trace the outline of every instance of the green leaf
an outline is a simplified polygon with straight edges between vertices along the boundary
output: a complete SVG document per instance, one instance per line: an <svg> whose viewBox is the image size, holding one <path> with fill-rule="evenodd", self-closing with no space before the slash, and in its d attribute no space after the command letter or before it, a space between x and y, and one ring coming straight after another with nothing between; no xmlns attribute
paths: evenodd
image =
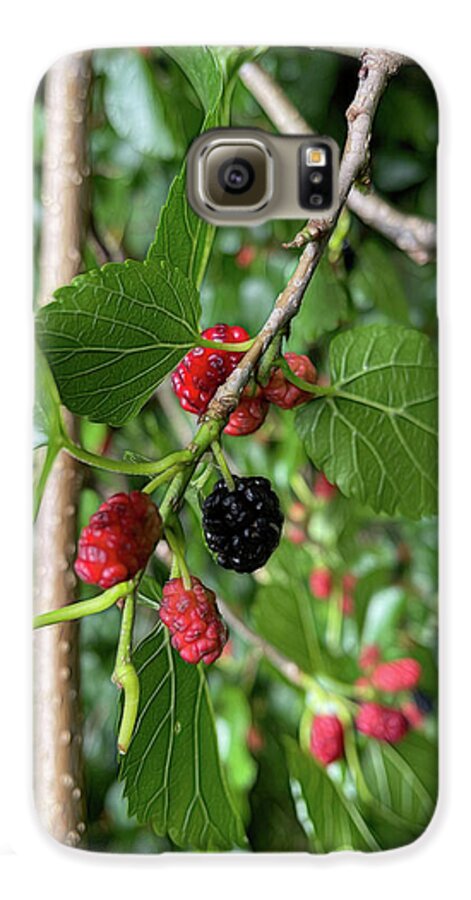
<svg viewBox="0 0 471 900"><path fill-rule="evenodd" d="M215 228L193 212L187 201L186 194L186 163L184 162L180 172L171 184L166 204L162 208L154 240L149 249L147 258L154 261L163 260L178 268L199 288L203 279L215 234ZM201 131L230 124L228 104L222 102L226 84L223 68L214 51L206 46L199 48L169 48L168 52L180 66L195 90L206 113Z"/></svg>
<svg viewBox="0 0 471 900"><path fill-rule="evenodd" d="M99 54L99 68L105 72L104 105L109 120L119 137L129 142L133 148L146 155L166 160L174 159L182 150L172 129L172 118L167 114L152 67L143 54L133 49L107 50Z"/></svg>
<svg viewBox="0 0 471 900"><path fill-rule="evenodd" d="M424 736L412 731L406 739L395 746L369 739L366 743L361 756L362 771L369 788L379 804L375 830L384 847L401 846L411 841L422 833L430 821L436 805L438 784L437 749ZM394 831L390 835L389 830L388 812L403 819L404 825L399 841Z"/></svg>
<svg viewBox="0 0 471 900"><path fill-rule="evenodd" d="M309 345L315 342L322 335L338 328L341 323L349 320L348 292L343 282L338 278L328 260L323 258L306 292L300 312L293 321L291 331L293 345Z"/></svg>
<svg viewBox="0 0 471 900"><path fill-rule="evenodd" d="M63 426L60 405L60 397L53 377L47 362L40 349L36 347L35 362L35 399L33 415L34 439L34 447L38 448L50 444L62 445L62 434Z"/></svg>
<svg viewBox="0 0 471 900"><path fill-rule="evenodd" d="M165 51L180 67L188 79L195 91L205 112L209 111L219 103L224 86L224 74L219 60L212 48L207 46L191 47L166 47Z"/></svg>
<svg viewBox="0 0 471 900"><path fill-rule="evenodd" d="M379 851L381 848L357 805L343 794L340 788L330 777L324 768L320 766L311 758L304 754L294 740L286 738L285 743L293 797L297 808L299 818L309 838L314 852L321 853L344 850Z"/></svg>
<svg viewBox="0 0 471 900"><path fill-rule="evenodd" d="M186 200L186 164L184 164L181 171L171 184L166 202L161 211L155 238L148 251L147 259L153 263L163 261L180 270L198 289L201 284L209 257L216 229L194 213Z"/></svg>
<svg viewBox="0 0 471 900"><path fill-rule="evenodd" d="M129 261L124 264L111 264L78 277L70 285L57 290L54 301L39 312L37 319L38 338L51 366L63 402L71 411L96 421L118 426L135 416L159 384L198 340L199 297L193 285L179 272L162 263L158 266Z"/></svg>
<svg viewBox="0 0 471 900"><path fill-rule="evenodd" d="M248 799L248 794L257 776L257 766L249 750L247 742L247 736L252 723L252 710L245 692L240 686L223 681L219 686L215 684L216 695L214 701L216 716L218 740L221 756L226 768L229 787L245 823L250 820L250 809Z"/></svg>
<svg viewBox="0 0 471 900"><path fill-rule="evenodd" d="M35 519L39 510L46 483L56 457L63 446L63 424L60 406L60 400L56 385L46 360L40 350L36 347L35 364L35 400L33 416L34 442L34 448L40 452L34 456L34 490L33 513Z"/></svg>
<svg viewBox="0 0 471 900"><path fill-rule="evenodd" d="M361 308L369 308L373 306L393 322L405 325L409 324L410 319L407 298L400 278L390 254L384 250L377 240L367 240L360 247L356 264L349 278L349 287L354 299Z"/></svg>
<svg viewBox="0 0 471 900"><path fill-rule="evenodd" d="M121 769L121 777L125 784L124 794L128 798L130 815L136 815L140 822L150 822L160 836L168 835L178 847L202 850L228 850L246 844L243 827L230 797L219 758L212 710L206 679L200 666L195 667L183 662L170 646L167 630L160 624L141 643L133 656L139 678L141 695L135 733Z"/></svg>
<svg viewBox="0 0 471 900"><path fill-rule="evenodd" d="M268 569L270 580L257 590L255 603L252 612L257 632L289 659L296 663L307 674L318 671L321 666L321 653L315 611L315 601L307 587L307 575L303 580L299 577L309 564L312 569L308 556L302 548L295 547L287 542L282 542Z"/></svg>
<svg viewBox="0 0 471 900"><path fill-rule="evenodd" d="M382 647L387 648L391 641L391 635L395 633L401 619L405 613L406 605L406 594L402 588L390 585L374 593L369 602L367 609L362 632L362 645L377 644Z"/></svg>
<svg viewBox="0 0 471 900"><path fill-rule="evenodd" d="M355 498L379 512L402 515L415 519L435 513L437 509L437 369L435 354L427 337L419 332L401 327L377 325L349 330L333 339L330 348L332 393L300 408L296 416L296 426L309 457L346 496Z"/></svg>

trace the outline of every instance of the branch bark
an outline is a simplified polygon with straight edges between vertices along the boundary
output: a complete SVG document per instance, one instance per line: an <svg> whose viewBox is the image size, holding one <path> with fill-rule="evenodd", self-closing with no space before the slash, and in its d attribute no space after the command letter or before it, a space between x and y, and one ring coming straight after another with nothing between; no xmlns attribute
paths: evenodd
<svg viewBox="0 0 471 900"><path fill-rule="evenodd" d="M218 420L224 421L237 405L239 397L258 362L276 336L284 331L291 320L297 313L308 285L317 267L355 180L366 164L374 115L389 78L397 72L403 60L400 55L378 50L364 53L355 96L346 113L348 128L347 137L339 169L339 205L335 216L329 220L314 220L310 223L312 239L305 246L295 271L284 290L279 294L271 314L250 349L226 381L217 391L205 414L205 421Z"/></svg>
<svg viewBox="0 0 471 900"><path fill-rule="evenodd" d="M396 209L373 191L364 192L353 186L348 194L348 207L368 225L380 233L408 255L418 264L422 265L434 259L436 251L436 227L434 223L417 216L407 215ZM243 82L279 131L285 134L313 134L312 130L278 84L258 63L248 62L241 67L239 74ZM404 57L400 57L401 65L409 61ZM368 66L368 52L364 59L364 65Z"/></svg>
<svg viewBox="0 0 471 900"><path fill-rule="evenodd" d="M252 631L232 610L227 604L218 597L217 604L224 618L232 629L237 632L244 641L253 646L289 681L296 687L305 688L307 677L297 664L283 655L271 644L259 635Z"/></svg>
<svg viewBox="0 0 471 900"><path fill-rule="evenodd" d="M81 716L79 693L78 623L71 622L34 634L34 779L36 806L42 824L53 837L65 844L75 846L83 841L85 812L83 782ZM42 184L43 223L40 262L41 273L40 304L48 302L55 288L70 281L81 268L81 245L86 208L86 125L88 98L91 75L89 53L80 53L62 59L51 68L46 77L45 92L46 130ZM62 451L55 462L47 482L35 530L35 612L61 607L72 597L75 579L71 565L76 535L76 509L80 479L80 465L70 456ZM75 424L70 412L63 412L69 434L74 436Z"/></svg>

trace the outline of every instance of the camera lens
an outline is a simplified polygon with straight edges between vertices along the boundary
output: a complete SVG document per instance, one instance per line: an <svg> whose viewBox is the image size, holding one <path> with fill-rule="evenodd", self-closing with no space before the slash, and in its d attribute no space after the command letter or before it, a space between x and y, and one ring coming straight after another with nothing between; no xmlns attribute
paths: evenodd
<svg viewBox="0 0 471 900"><path fill-rule="evenodd" d="M323 196L319 194L312 194L309 198L309 202L311 206L319 208L323 203Z"/></svg>
<svg viewBox="0 0 471 900"><path fill-rule="evenodd" d="M323 180L323 173L315 171L310 173L309 179L312 184L320 184Z"/></svg>
<svg viewBox="0 0 471 900"><path fill-rule="evenodd" d="M220 167L218 173L218 179L219 183L225 192L232 194L242 194L248 191L252 187L255 177L255 172L250 162L242 158L237 157L226 160Z"/></svg>

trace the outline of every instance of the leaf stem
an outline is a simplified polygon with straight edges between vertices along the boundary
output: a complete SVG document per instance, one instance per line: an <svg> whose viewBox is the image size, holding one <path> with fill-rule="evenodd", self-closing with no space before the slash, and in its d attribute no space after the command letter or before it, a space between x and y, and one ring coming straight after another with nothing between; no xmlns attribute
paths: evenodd
<svg viewBox="0 0 471 900"><path fill-rule="evenodd" d="M120 599L128 594L134 588L138 575L135 578L128 581L115 585L104 592L94 597L87 600L72 603L58 609L47 612L34 617L33 622L33 628L36 629L47 626L78 619L104 611L113 605Z"/></svg>
<svg viewBox="0 0 471 900"><path fill-rule="evenodd" d="M278 357L274 362L274 366L281 368L286 379L304 391L319 396L327 396L337 394L336 389L330 386L320 386L306 381L300 378L293 373L285 359L282 357Z"/></svg>
<svg viewBox="0 0 471 900"><path fill-rule="evenodd" d="M131 647L135 608L134 584L132 589L128 594L124 602L115 666L112 676L112 680L118 687L123 689L124 697L122 716L118 736L118 752L122 755L126 754L131 740L137 715L139 699L139 682L137 674L131 660L132 652Z"/></svg>
<svg viewBox="0 0 471 900"><path fill-rule="evenodd" d="M198 346L200 346L211 349L216 349L234 353L232 352L244 353L251 349L257 339L253 338L244 342L236 343L228 343L210 340L200 337L198 341Z"/></svg>
<svg viewBox="0 0 471 900"><path fill-rule="evenodd" d="M190 450L184 449L168 455L160 460L141 462L133 462L125 460L115 460L95 454L76 444L64 433L64 448L72 457L85 464L96 468L124 474L137 476L148 475L156 475L163 472L172 467L185 464L192 461L193 456Z"/></svg>

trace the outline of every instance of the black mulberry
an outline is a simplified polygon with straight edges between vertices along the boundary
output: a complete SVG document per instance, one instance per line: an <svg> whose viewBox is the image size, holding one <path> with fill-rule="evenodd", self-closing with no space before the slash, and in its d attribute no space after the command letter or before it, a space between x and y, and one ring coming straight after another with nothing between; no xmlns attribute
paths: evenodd
<svg viewBox="0 0 471 900"><path fill-rule="evenodd" d="M263 566L278 545L281 535L283 520L278 498L271 488L270 482L264 477L234 477L235 489L231 491L224 481L220 480L205 501L203 507L203 527L207 544L210 550L216 554L218 563L225 568L234 570L240 573L250 573Z"/></svg>

